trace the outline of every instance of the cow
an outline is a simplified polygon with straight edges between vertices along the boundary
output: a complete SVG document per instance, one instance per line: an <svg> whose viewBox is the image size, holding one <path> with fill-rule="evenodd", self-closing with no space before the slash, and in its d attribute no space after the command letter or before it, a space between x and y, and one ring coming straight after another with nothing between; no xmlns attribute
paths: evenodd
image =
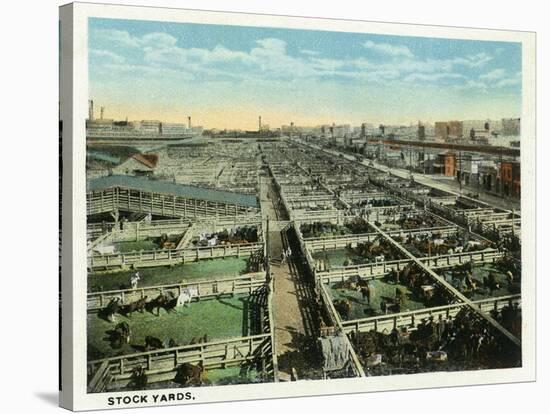
<svg viewBox="0 0 550 414"><path fill-rule="evenodd" d="M114 330L120 338L122 342L127 343L131 342L130 341L131 332L130 327L127 322L121 322L116 325Z"/></svg>
<svg viewBox="0 0 550 414"><path fill-rule="evenodd" d="M154 314L154 310L157 309L157 316L160 316L160 308L163 308L168 311L172 308L172 304L175 300L171 296L167 294L161 293L158 297L151 301L146 304L146 306L150 312Z"/></svg>
<svg viewBox="0 0 550 414"><path fill-rule="evenodd" d="M198 297L199 292L197 287L190 287L182 289L182 290L179 296L178 295L176 306L187 306L187 304L191 302L194 297Z"/></svg>
<svg viewBox="0 0 550 414"><path fill-rule="evenodd" d="M101 246L96 246L93 248L93 252L99 253L101 255L111 254L115 254L115 246L113 245L102 245L104 246L99 245Z"/></svg>
<svg viewBox="0 0 550 414"><path fill-rule="evenodd" d="M150 349L148 348L157 349L162 349L165 347L164 346L163 342L159 339L155 337L151 336L146 336L145 339L145 349Z"/></svg>
<svg viewBox="0 0 550 414"><path fill-rule="evenodd" d="M381 255L375 256L375 263L380 263L385 261L385 257L382 253Z"/></svg>
<svg viewBox="0 0 550 414"><path fill-rule="evenodd" d="M146 305L148 296L143 297L143 298L122 307L121 312L123 314L126 316L131 316L132 312L138 311L142 314L144 310Z"/></svg>
<svg viewBox="0 0 550 414"><path fill-rule="evenodd" d="M142 366L138 366L132 373L132 375L130 383L130 387L136 390L142 390L146 388L148 383L148 379L147 374L145 370Z"/></svg>
<svg viewBox="0 0 550 414"><path fill-rule="evenodd" d="M494 291L500 289L500 284L498 281L495 273L491 271L486 279L485 277L484 279L484 283L486 288L488 288L491 295L492 295Z"/></svg>
<svg viewBox="0 0 550 414"><path fill-rule="evenodd" d="M121 306L120 303L120 297L113 297L107 305L102 311L103 314L106 320L113 323L116 319L115 314L119 311Z"/></svg>
<svg viewBox="0 0 550 414"><path fill-rule="evenodd" d="M342 300L336 300L333 302L336 310L339 314L344 320L348 320L350 318L351 312L351 305L349 301L345 299L340 299Z"/></svg>
<svg viewBox="0 0 550 414"><path fill-rule="evenodd" d="M206 379L207 373L201 360L197 365L186 362L177 367L176 374L174 381L182 385L202 385Z"/></svg>

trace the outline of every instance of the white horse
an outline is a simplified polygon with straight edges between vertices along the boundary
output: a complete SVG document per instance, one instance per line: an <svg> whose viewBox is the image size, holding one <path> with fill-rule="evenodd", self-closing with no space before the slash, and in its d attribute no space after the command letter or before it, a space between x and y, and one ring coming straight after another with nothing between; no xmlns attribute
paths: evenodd
<svg viewBox="0 0 550 414"><path fill-rule="evenodd" d="M177 302L177 306L187 306L187 304L191 302L194 297L198 297L198 288L196 287L190 287L182 289L181 293L178 297Z"/></svg>

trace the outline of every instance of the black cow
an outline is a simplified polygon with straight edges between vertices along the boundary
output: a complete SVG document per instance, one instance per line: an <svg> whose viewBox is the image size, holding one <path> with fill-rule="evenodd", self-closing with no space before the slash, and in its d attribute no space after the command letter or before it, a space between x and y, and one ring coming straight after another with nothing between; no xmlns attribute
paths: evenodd
<svg viewBox="0 0 550 414"><path fill-rule="evenodd" d="M144 310L146 305L148 296L145 296L145 297L122 307L121 312L123 314L126 316L131 316L132 313L136 311L143 313Z"/></svg>
<svg viewBox="0 0 550 414"><path fill-rule="evenodd" d="M174 380L176 382L182 385L202 385L206 378L206 370L203 365L202 361L195 365L190 363L184 363L178 366Z"/></svg>
<svg viewBox="0 0 550 414"><path fill-rule="evenodd" d="M112 298L105 308L100 311L100 315L99 316L104 318L105 319L110 322L115 322L115 314L121 309L120 300L119 296L114 298Z"/></svg>
<svg viewBox="0 0 550 414"><path fill-rule="evenodd" d="M150 349L148 348L156 349L160 349L164 348L164 346L163 342L159 339L155 337L151 336L146 336L145 339L145 349Z"/></svg>

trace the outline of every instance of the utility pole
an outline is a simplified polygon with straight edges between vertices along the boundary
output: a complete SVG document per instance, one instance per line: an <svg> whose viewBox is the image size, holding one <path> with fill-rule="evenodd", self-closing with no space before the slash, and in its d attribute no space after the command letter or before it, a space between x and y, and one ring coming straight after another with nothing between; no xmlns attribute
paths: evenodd
<svg viewBox="0 0 550 414"><path fill-rule="evenodd" d="M459 151L459 189L460 195L462 192L462 153L463 152Z"/></svg>
<svg viewBox="0 0 550 414"><path fill-rule="evenodd" d="M499 166L500 186L500 192L501 198L504 198L504 190L502 168L502 157L503 157L502 153L503 149L502 144L499 148Z"/></svg>
<svg viewBox="0 0 550 414"><path fill-rule="evenodd" d="M412 178L413 173L412 158L412 146L409 146L409 165L410 177Z"/></svg>
<svg viewBox="0 0 550 414"><path fill-rule="evenodd" d="M426 175L426 152L425 139L423 142L423 175Z"/></svg>

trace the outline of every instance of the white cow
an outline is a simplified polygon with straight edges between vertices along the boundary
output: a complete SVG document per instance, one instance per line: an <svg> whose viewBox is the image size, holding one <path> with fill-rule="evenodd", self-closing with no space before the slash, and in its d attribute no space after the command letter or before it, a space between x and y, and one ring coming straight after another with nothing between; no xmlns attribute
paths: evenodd
<svg viewBox="0 0 550 414"><path fill-rule="evenodd" d="M468 251L478 249L483 244L479 241L475 241L471 240L466 243L466 250Z"/></svg>
<svg viewBox="0 0 550 414"><path fill-rule="evenodd" d="M109 254L114 254L115 252L115 246L113 245L105 245L101 246L101 245L93 248L93 251L98 253L102 255Z"/></svg>
<svg viewBox="0 0 550 414"><path fill-rule="evenodd" d="M177 302L177 306L187 306L187 304L191 302L194 297L198 297L198 288L196 287L190 287L182 289L181 293L178 297Z"/></svg>

